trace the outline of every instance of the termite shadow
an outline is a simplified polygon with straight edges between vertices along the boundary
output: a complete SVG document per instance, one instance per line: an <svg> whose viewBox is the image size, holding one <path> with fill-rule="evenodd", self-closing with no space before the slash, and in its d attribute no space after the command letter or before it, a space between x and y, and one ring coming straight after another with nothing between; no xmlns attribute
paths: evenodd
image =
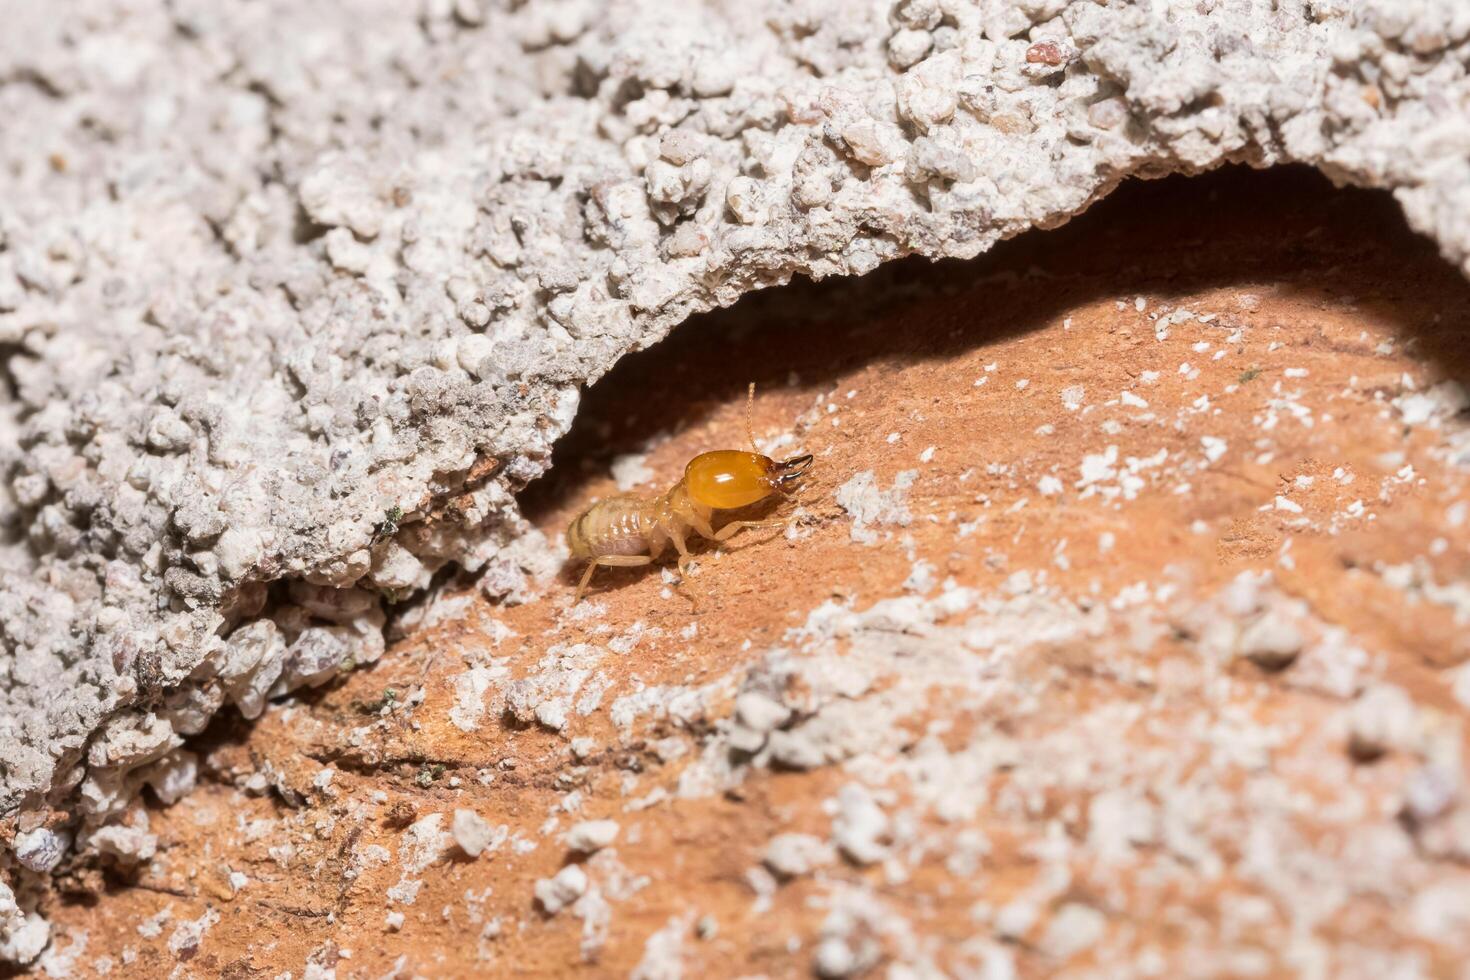
<svg viewBox="0 0 1470 980"><path fill-rule="evenodd" d="M522 492L526 516L545 528L573 502L586 499L586 485L593 474L605 474L614 456L643 450L651 438L699 426L718 408L739 402L750 380L765 388L829 389L834 379L866 365L894 366L973 351L1008 336L1058 325L1066 311L1097 300L1262 285L1328 299L1360 294L1366 269L1375 271L1372 296L1358 296L1359 310L1390 327L1445 376L1470 377L1470 347L1460 326L1470 317L1470 287L1427 240L1410 231L1388 193L1338 188L1307 167L1260 171L1232 166L1198 177L1129 182L1061 229L1028 232L971 261L902 260L861 279L805 280L748 295L730 308L693 317L652 348L626 357L586 393L572 429L555 447L551 473ZM602 586L614 585L621 577L608 570Z"/></svg>

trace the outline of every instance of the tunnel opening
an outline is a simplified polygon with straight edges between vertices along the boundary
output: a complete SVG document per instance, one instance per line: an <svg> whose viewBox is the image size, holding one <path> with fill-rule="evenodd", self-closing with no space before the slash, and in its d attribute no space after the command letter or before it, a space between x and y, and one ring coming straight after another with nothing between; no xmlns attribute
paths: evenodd
<svg viewBox="0 0 1470 980"><path fill-rule="evenodd" d="M904 258L861 278L797 279L789 285L748 294L732 307L693 316L652 348L628 355L586 392L571 430L555 446L551 470L520 494L524 514L539 526L564 518L566 506L619 457L641 455L673 434L706 425L723 409L720 446L742 444L728 424L752 380L761 392L812 395L858 365L894 366L943 359L1012 336L1060 325L1069 306L1102 296L1130 299L1141 293L1273 285L1351 297L1368 269L1382 269L1374 308L1444 377L1470 377L1470 353L1454 315L1407 303L1415 297L1464 295L1463 280L1426 239L1411 231L1388 193L1335 186L1312 167L1290 166L1261 170L1231 165L1199 176L1133 179L1059 229L1029 231L972 260ZM665 467L658 478L671 483L680 472Z"/></svg>

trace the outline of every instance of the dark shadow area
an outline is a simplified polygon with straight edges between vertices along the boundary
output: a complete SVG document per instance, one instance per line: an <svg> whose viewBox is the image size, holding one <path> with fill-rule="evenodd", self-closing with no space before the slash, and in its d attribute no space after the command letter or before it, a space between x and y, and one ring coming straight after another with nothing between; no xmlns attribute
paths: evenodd
<svg viewBox="0 0 1470 980"><path fill-rule="evenodd" d="M1130 181L1079 217L1056 230L1028 232L971 261L904 259L860 279L805 280L748 295L733 307L693 317L652 348L626 357L586 393L572 430L556 446L552 471L520 496L527 516L538 523L573 499L589 473L604 473L614 455L641 450L651 438L702 424L716 408L740 401L750 380L765 389L795 385L815 392L857 366L941 358L982 347L1004 337L1056 325L1064 310L1101 299L1229 287L1297 288L1350 297L1368 267L1381 275L1363 309L1387 322L1446 376L1470 377L1470 349L1463 326L1470 311L1470 288L1428 240L1410 231L1389 193L1336 187L1309 167L1286 167L1263 171L1231 166L1203 176ZM1455 310L1432 311L1420 300L1431 295L1458 297Z"/></svg>

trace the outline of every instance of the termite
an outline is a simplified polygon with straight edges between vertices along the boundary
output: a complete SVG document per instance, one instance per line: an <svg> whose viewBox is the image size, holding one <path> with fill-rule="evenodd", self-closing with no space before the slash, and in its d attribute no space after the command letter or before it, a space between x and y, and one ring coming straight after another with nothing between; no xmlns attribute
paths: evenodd
<svg viewBox="0 0 1470 980"><path fill-rule="evenodd" d="M666 492L648 497L631 494L616 495L596 501L569 524L566 534L572 557L589 561L573 601L579 603L597 566L632 567L654 563L670 542L676 551L681 574L686 573L691 558L686 540L692 533L717 542L726 541L741 530L784 527L788 520L737 520L724 524L717 532L711 524L716 512L744 508L778 494L793 493L813 460L811 453L776 461L758 451L750 424L755 384L748 390L746 428L752 451L718 450L696 455L687 465L682 479Z"/></svg>

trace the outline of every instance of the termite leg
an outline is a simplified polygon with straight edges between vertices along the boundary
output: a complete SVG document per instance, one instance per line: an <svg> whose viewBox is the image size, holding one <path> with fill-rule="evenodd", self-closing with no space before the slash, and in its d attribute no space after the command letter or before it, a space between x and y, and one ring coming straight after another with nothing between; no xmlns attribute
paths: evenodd
<svg viewBox="0 0 1470 980"><path fill-rule="evenodd" d="M681 531L676 528L671 528L666 532L673 543L678 554L678 566L681 577L687 578L687 569L691 556Z"/></svg>
<svg viewBox="0 0 1470 980"><path fill-rule="evenodd" d="M678 565L681 578L681 592L690 585L689 581L688 568L691 558L682 530L675 526L667 531L669 539L672 541L679 556ZM698 614L700 609L698 598L691 592L685 592L691 602L694 614ZM694 527L696 532L703 534L704 530L695 523ZM709 528L706 521L705 529Z"/></svg>
<svg viewBox="0 0 1470 980"><path fill-rule="evenodd" d="M743 529L783 528L789 525L790 520L775 520L773 521L735 521L722 527L714 536L714 540L718 542L724 542Z"/></svg>
<svg viewBox="0 0 1470 980"><path fill-rule="evenodd" d="M595 569L601 565L612 567L636 567L652 563L654 559L650 556L631 556L612 555L597 557L591 560L580 582L575 596L573 606L580 602Z"/></svg>
<svg viewBox="0 0 1470 980"><path fill-rule="evenodd" d="M693 513L690 513L681 515L686 522L701 536L710 540L715 540L715 533L710 523L698 515Z"/></svg>

